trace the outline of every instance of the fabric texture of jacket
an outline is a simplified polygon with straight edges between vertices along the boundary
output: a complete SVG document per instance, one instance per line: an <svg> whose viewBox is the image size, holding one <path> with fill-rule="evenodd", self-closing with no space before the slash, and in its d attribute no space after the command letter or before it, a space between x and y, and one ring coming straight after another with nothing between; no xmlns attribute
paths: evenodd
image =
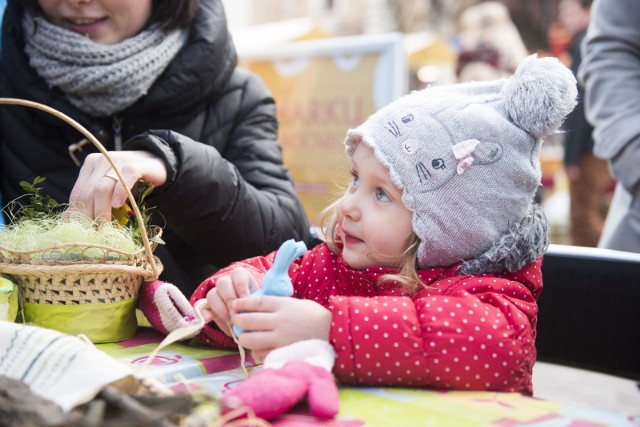
<svg viewBox="0 0 640 427"><path fill-rule="evenodd" d="M288 169L283 165L281 148L278 144L274 102L270 93L257 76L236 67L237 58L220 0L202 0L198 14L190 27L188 41L147 93L132 106L112 117L102 118L91 117L72 106L61 91L48 85L30 66L24 50L24 39L17 0L10 1L5 12L2 33L2 63L0 69L0 96L27 99L48 105L72 117L89 130L109 150L114 150L116 137L125 141L124 150L145 149L163 158L168 168L168 182L155 189L146 202L162 214L155 221L165 226L163 238L167 243L156 251L164 265L163 279L177 285L188 295L205 278L231 261L268 253L289 237L300 240L308 238L308 221L296 194ZM82 135L61 120L36 110L14 106L1 106L0 111L0 153L1 193L5 203L23 194L18 182L25 180L31 182L37 176L45 176L44 190L59 202L66 203L79 171L69 153L69 146L83 139ZM89 143L74 153L81 162L87 154L98 150Z"/></svg>
<svg viewBox="0 0 640 427"><path fill-rule="evenodd" d="M397 283L377 284L379 277L396 271L388 268L370 267L361 271L352 270L340 256L333 253L324 242L298 258L289 268L296 298L315 300L333 313L330 340L337 353L334 373L342 383L364 385L422 386L440 388L470 390L491 390L532 394L532 369L536 358L535 341L538 310L536 300L542 289L541 258L517 272L492 275L456 275L460 264L449 267L419 270L418 275L426 286L410 297L403 295ZM214 287L217 279L236 267L244 267L253 274L258 282L274 262L275 252L265 257L257 257L234 263L203 282L192 295L191 304L204 297ZM199 338L202 342L215 346L236 347L235 342L212 324L206 326Z"/></svg>

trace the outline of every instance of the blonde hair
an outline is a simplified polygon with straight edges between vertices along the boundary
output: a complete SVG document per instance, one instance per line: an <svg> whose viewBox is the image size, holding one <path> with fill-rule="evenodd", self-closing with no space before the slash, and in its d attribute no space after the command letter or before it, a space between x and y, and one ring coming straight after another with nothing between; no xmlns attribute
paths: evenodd
<svg viewBox="0 0 640 427"><path fill-rule="evenodd" d="M404 294L409 295L414 294L419 288L424 286L417 273L417 253L420 241L416 234L413 231L406 242L406 248L399 258L389 258L389 262L396 262L399 273L382 275L379 279L377 283L392 282L396 282L400 283ZM336 230L337 224L337 212L340 201L344 195L342 195L320 212L320 230L322 239L326 242L329 248L334 253L339 255L342 251L342 246L337 238ZM376 254L379 255L384 257L384 254Z"/></svg>

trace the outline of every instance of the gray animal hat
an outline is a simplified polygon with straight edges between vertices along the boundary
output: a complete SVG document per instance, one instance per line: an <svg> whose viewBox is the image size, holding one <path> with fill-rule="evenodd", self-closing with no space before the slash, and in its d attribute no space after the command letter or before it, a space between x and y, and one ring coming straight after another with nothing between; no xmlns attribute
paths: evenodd
<svg viewBox="0 0 640 427"><path fill-rule="evenodd" d="M576 81L572 73L554 57L538 58L533 54L522 62L512 77L495 81L475 82L429 88L406 95L373 114L360 126L347 132L345 142L347 155L352 156L358 143L363 142L373 148L376 158L390 169L391 180L403 192L402 201L413 213L412 220L413 230L421 241L418 251L418 266L423 267L447 266L464 260L473 259L484 253L532 212L533 197L541 181L539 154L543 138L555 132L576 104Z"/></svg>

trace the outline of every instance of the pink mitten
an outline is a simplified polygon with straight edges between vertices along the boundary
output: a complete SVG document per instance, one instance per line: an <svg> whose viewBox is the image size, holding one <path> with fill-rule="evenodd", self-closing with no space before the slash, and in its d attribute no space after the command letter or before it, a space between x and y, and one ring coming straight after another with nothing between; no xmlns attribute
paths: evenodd
<svg viewBox="0 0 640 427"><path fill-rule="evenodd" d="M156 281L144 283L141 288L139 296L139 300L140 308L153 327L162 333L167 334L179 328L193 324L198 322L193 308L187 299L177 287L170 283L157 280Z"/></svg>
<svg viewBox="0 0 640 427"><path fill-rule="evenodd" d="M226 413L236 408L245 406L251 408L259 418L270 419L286 412L306 397L311 414L320 418L332 418L337 414L339 403L337 386L331 371L335 357L333 349L328 342L320 340L309 340L299 342L273 351L266 357L264 369L254 374L235 387L225 392L221 400L222 412ZM317 353L318 349L326 353L320 357ZM309 348L313 348L313 355L309 355Z"/></svg>

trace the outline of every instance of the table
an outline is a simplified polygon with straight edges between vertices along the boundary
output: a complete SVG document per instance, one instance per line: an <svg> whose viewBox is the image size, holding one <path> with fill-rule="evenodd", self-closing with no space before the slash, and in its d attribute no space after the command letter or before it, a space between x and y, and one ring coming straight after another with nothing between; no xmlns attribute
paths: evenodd
<svg viewBox="0 0 640 427"><path fill-rule="evenodd" d="M339 387L340 400L340 412L335 420L319 421L301 412L292 413L273 421L273 426L295 426L357 427L366 425L375 427L400 426L427 426L468 427L472 426L527 427L594 427L605 426L640 427L640 417L630 417L528 397L515 393L478 392L470 391L446 391L400 388L366 387ZM245 378L240 365L240 356L236 351L224 350L184 343L175 343L161 350L151 365L152 373L175 391L189 390L207 392L217 396L227 387ZM113 357L137 365L143 364L164 336L150 328L141 328L135 337L123 342L96 345ZM259 369L251 356L247 354L246 365L251 369Z"/></svg>

